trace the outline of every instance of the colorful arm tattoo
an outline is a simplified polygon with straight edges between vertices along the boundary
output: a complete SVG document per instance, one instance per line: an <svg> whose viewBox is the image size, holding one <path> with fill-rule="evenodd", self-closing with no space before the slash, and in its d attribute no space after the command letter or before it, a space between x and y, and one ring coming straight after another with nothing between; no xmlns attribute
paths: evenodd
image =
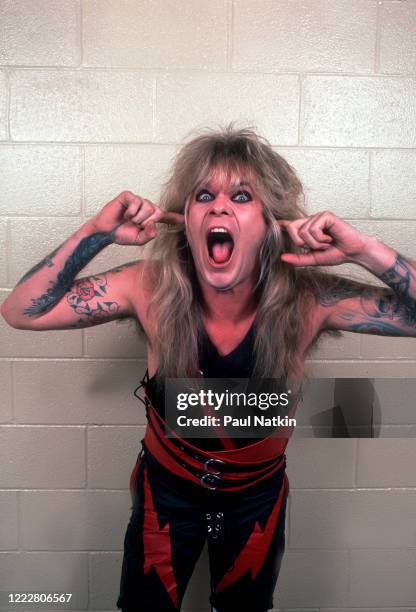
<svg viewBox="0 0 416 612"><path fill-rule="evenodd" d="M332 307L345 300L350 300L356 298L354 302L347 302L334 310L333 326L350 331L393 336L416 336L416 269L401 256L397 255L395 263L378 277L392 289L390 290L365 285L343 278L337 280L335 286L319 293L316 298L320 305L326 307Z"/></svg>
<svg viewBox="0 0 416 612"><path fill-rule="evenodd" d="M67 296L67 302L76 314L83 315L76 323L70 326L74 328L86 327L108 321L109 317L119 312L119 305L117 302L108 300L99 300L107 295L107 273L119 273L126 268L137 264L136 260L116 267L103 274L91 276L87 278L78 279Z"/></svg>
<svg viewBox="0 0 416 612"><path fill-rule="evenodd" d="M67 259L62 270L58 274L56 280L52 282L52 286L45 291L47 292L36 298L31 298L32 305L25 310L24 314L30 317L42 315L51 309L54 305L58 303L72 285L75 277L86 264L100 251L106 246L113 242L114 237L112 232L97 232L87 237L83 238L73 252ZM59 250L59 246L54 252L29 272L29 276L46 265L49 267L54 264L50 262L50 258Z"/></svg>

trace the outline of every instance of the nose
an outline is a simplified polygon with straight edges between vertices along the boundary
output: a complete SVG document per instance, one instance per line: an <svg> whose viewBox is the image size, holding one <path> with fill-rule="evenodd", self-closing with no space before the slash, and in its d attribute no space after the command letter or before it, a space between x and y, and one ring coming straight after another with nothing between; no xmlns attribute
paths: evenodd
<svg viewBox="0 0 416 612"><path fill-rule="evenodd" d="M219 193L215 199L213 200L211 209L210 214L220 214L224 213L229 214L229 201L227 195L223 193Z"/></svg>

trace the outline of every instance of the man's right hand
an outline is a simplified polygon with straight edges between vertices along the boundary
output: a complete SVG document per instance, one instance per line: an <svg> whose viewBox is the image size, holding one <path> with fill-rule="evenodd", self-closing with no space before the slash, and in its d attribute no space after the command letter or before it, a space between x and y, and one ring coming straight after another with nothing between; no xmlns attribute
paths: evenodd
<svg viewBox="0 0 416 612"><path fill-rule="evenodd" d="M129 191L124 191L108 203L102 209L91 221L99 232L112 232L114 237L114 243L122 245L143 245L156 237L157 231L156 222L171 224L184 224L184 215L172 212L167 213L148 200L136 195Z"/></svg>

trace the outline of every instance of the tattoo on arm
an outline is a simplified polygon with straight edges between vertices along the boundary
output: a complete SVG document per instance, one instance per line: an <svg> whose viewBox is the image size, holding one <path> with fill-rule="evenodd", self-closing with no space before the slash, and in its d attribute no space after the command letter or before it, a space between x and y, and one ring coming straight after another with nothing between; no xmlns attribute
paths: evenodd
<svg viewBox="0 0 416 612"><path fill-rule="evenodd" d="M381 280L391 287L404 303L411 308L415 309L416 296L410 296L410 284L412 279L415 284L416 282L416 273L400 255L397 256L395 263L380 276Z"/></svg>
<svg viewBox="0 0 416 612"><path fill-rule="evenodd" d="M106 246L113 242L113 232L98 232L82 239L71 255L67 259L62 270L58 273L56 281L52 282L52 286L46 290L46 292L39 297L31 299L32 305L25 310L24 314L28 316L37 316L45 313L53 307L65 294L70 288L75 277L86 264L100 251Z"/></svg>
<svg viewBox="0 0 416 612"><path fill-rule="evenodd" d="M334 286L320 292L316 297L317 302L324 307L330 307L341 301L351 298L358 298L360 308L348 307L338 310L338 319L351 322L347 326L350 331L393 336L416 335L416 298L411 294L412 286L416 288L416 274L414 268L402 257L398 255L394 264L380 276L381 280L388 285L393 291L357 284L347 279L339 278Z"/></svg>
<svg viewBox="0 0 416 612"><path fill-rule="evenodd" d="M74 312L84 316L84 319L81 318L74 324L70 327L77 328L86 327L103 321L108 319L108 314L116 314L119 310L119 303L112 301L96 301L95 306L91 307L89 303L93 298L106 296L107 278L106 274L96 275L83 279L78 279L75 284L73 291L67 296L67 300ZM113 268L107 272L114 273L118 273L128 267L132 267L138 263L134 260Z"/></svg>
<svg viewBox="0 0 416 612"><path fill-rule="evenodd" d="M356 297L357 293L357 289L353 286L349 280L339 277L335 286L326 289L322 289L316 297L318 303L324 306L331 306L339 302L339 301L353 297Z"/></svg>
<svg viewBox="0 0 416 612"><path fill-rule="evenodd" d="M102 322L108 319L108 315L117 313L120 305L113 301L105 301L107 282L107 278L105 274L90 277L87 279L79 279L75 284L73 290L67 297L67 301L75 313L84 316L84 319L80 318L72 327L81 327ZM95 298L105 298L101 301ZM93 299L93 305L90 304Z"/></svg>
<svg viewBox="0 0 416 612"><path fill-rule="evenodd" d="M59 246L42 260L22 276L22 278L18 281L17 285L19 285L28 279L34 274L38 271L46 266L50 268L54 266L52 259L60 249L63 243Z"/></svg>

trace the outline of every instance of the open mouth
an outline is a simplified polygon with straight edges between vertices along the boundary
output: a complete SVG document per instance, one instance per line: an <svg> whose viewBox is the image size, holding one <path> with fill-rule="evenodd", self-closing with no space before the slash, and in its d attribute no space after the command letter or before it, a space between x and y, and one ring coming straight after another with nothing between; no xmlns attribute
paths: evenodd
<svg viewBox="0 0 416 612"><path fill-rule="evenodd" d="M226 228L217 227L215 228L211 228L207 235L207 248L208 258L211 264L218 267L227 265L231 260L234 249L234 241L230 233Z"/></svg>

